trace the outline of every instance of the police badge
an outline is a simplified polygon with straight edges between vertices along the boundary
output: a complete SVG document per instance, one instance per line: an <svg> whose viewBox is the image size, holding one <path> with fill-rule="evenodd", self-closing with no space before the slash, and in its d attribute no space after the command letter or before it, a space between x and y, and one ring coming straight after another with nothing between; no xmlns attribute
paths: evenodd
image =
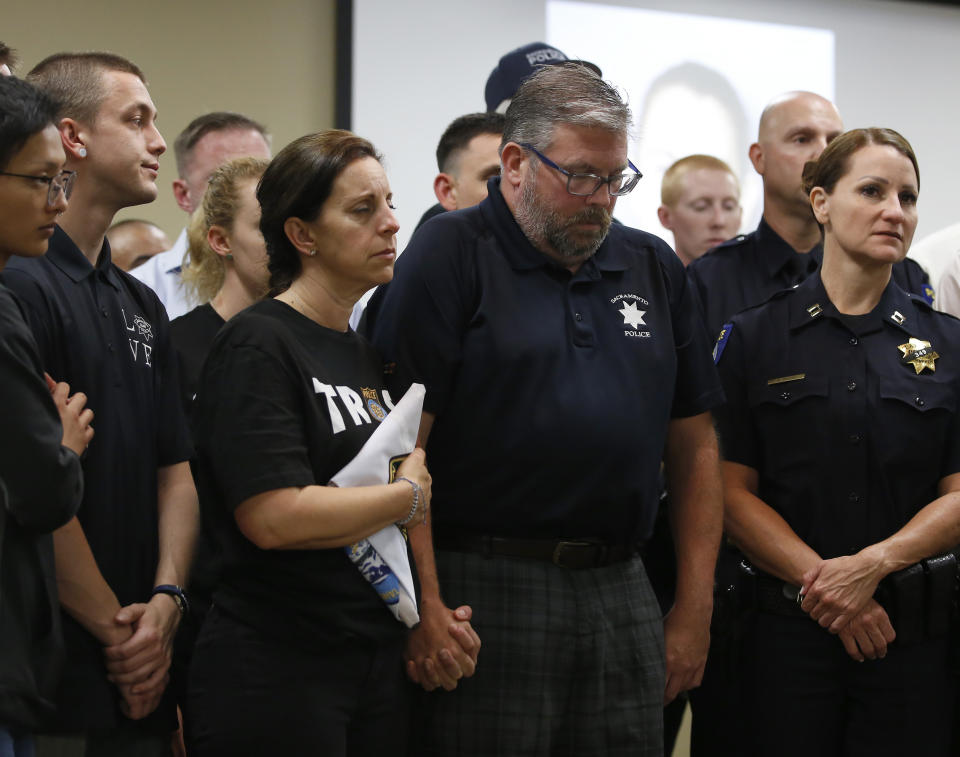
<svg viewBox="0 0 960 757"><path fill-rule="evenodd" d="M936 371L935 362L940 356L933 350L930 342L910 337L908 343L899 345L898 348L902 354L901 363L912 365L916 374L920 374L924 368L928 368L932 372Z"/></svg>

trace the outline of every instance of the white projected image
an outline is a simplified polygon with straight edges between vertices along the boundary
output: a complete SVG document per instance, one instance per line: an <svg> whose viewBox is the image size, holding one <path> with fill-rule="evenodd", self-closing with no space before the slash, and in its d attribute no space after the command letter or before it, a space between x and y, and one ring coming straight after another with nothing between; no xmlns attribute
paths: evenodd
<svg viewBox="0 0 960 757"><path fill-rule="evenodd" d="M744 232L756 227L762 208L762 187L746 155L764 106L780 92L799 89L814 91L832 100L834 96L834 36L833 31L580 2L550 0L547 4L547 41L571 57L592 61L602 68L604 77L627 94L636 122L629 155L645 176L633 193L617 202L616 216L625 223L673 240L657 219L661 178L673 161L696 152L713 155L726 161L741 179Z"/></svg>

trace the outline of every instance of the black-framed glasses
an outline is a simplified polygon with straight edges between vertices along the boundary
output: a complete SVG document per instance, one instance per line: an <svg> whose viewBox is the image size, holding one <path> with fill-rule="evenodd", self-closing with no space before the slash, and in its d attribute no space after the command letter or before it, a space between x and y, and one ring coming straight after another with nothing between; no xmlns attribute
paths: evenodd
<svg viewBox="0 0 960 757"><path fill-rule="evenodd" d="M621 173L604 178L594 174L584 173L573 173L561 167L541 153L529 143L520 143L521 147L532 152L544 163L559 172L566 177L567 181L566 189L569 194L580 197L591 197L603 184L607 184L610 195L619 197L631 192L642 177L642 173L628 159L628 165L633 173Z"/></svg>
<svg viewBox="0 0 960 757"><path fill-rule="evenodd" d="M28 179L47 184L48 188L47 197L46 201L48 206L52 206L56 203L58 193L62 191L65 199L69 199L73 188L77 172L72 170L64 170L52 177L33 175L29 175L0 171L0 175Z"/></svg>

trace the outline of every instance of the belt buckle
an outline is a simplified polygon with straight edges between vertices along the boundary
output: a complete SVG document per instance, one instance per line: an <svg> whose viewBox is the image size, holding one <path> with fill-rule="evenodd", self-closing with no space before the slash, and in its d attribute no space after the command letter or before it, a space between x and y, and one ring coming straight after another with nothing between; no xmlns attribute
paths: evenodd
<svg viewBox="0 0 960 757"><path fill-rule="evenodd" d="M570 550L575 553L578 548L589 547L596 547L597 545L585 541L561 540L555 545L551 559L552 563L560 567L573 567L565 564L563 558L563 552ZM597 560L596 557L593 562L596 566Z"/></svg>

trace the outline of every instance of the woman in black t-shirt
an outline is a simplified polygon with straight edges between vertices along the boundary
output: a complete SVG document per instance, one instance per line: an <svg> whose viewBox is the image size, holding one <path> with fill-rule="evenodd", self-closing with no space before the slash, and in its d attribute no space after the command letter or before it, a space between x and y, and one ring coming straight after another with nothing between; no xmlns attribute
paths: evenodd
<svg viewBox="0 0 960 757"><path fill-rule="evenodd" d="M352 306L367 289L392 279L397 227L389 185L374 148L367 141L343 131L328 131L295 140L269 164L258 189L273 297L250 307L221 328L204 367L196 402L197 478L205 528L214 535L220 569L212 608L200 634L190 678L188 738L194 755L260 755L293 754L353 755L404 752L407 726L401 651L407 632L342 549L395 522L416 526L423 521L430 496L430 478L420 449L401 463L395 483L342 489L325 485L359 450L394 403L384 385L381 361L371 346L348 327Z"/></svg>
<svg viewBox="0 0 960 757"><path fill-rule="evenodd" d="M183 401L189 418L203 363L219 328L228 320L266 294L268 282L266 249L260 229L260 207L256 197L257 184L268 164L266 160L249 157L232 160L216 169L211 176L201 204L192 217L188 231L189 262L183 269L183 283L189 299L201 303L191 311L173 320L170 325L171 339L178 353Z"/></svg>
<svg viewBox="0 0 960 757"><path fill-rule="evenodd" d="M858 129L837 137L803 173L813 212L824 231L822 268L802 284L734 317L723 329L715 352L728 403L716 414L724 450L725 528L760 573L756 585L757 612L748 617L740 679L750 699L743 709L750 724L748 755L948 754L956 683L949 664L956 585L956 558L942 555L960 543L960 323L900 289L891 278L892 265L904 259L916 228L919 173L913 150L903 137L890 129Z"/></svg>

